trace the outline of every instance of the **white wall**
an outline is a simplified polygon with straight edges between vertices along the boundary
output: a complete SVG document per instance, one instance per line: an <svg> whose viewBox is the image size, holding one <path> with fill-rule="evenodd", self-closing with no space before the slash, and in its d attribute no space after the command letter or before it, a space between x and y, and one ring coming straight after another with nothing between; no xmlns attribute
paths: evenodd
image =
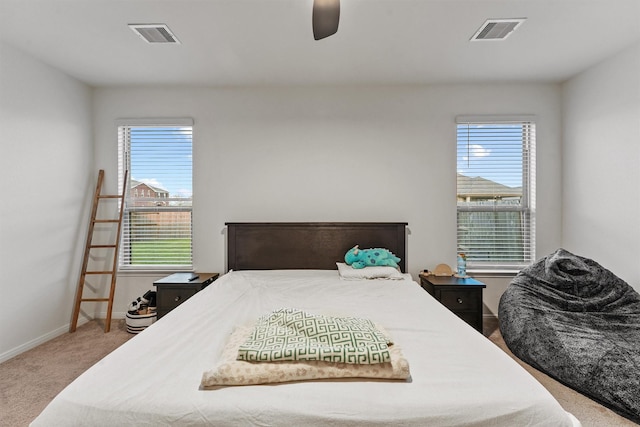
<svg viewBox="0 0 640 427"><path fill-rule="evenodd" d="M0 190L8 201L0 209L0 285L5 296L0 306L0 362L68 329L96 171L102 167L107 173L106 191L115 191L117 163L115 124L116 118L169 117L194 117L194 259L198 271L225 271L224 221L408 221L410 230L408 263L411 274L442 262L455 263L455 116L461 114L537 114L537 256L543 256L560 246L597 260L640 289L640 227L636 222L640 202L638 162L640 155L640 46L635 46L559 86L551 84L522 84L307 88L112 88L92 89L15 49L0 43L0 141L2 145ZM115 315L123 315L129 302L149 288L160 274L120 275L116 297ZM494 313L506 279L486 277L485 306Z"/></svg>
<svg viewBox="0 0 640 427"><path fill-rule="evenodd" d="M93 173L93 151L91 125L91 92L89 88L60 72L5 44L0 43L0 189L3 199L0 209L0 348L0 362L68 330L82 249L80 243L86 227L83 217L87 201L87 193Z"/></svg>
<svg viewBox="0 0 640 427"><path fill-rule="evenodd" d="M538 142L538 252L543 255L559 247L561 234L560 149L560 86L549 84L501 84L491 85L372 87L265 88L223 89L201 87L187 88L104 88L95 90L94 119L96 139L95 167L106 169L112 191L116 191L117 147L114 120L120 118L168 117L194 117L194 262L197 270L223 272L225 268L225 241L223 230L225 221L405 221L409 223L408 266L412 274L442 262L454 265L456 248L455 189L456 169L455 116L461 114L538 114L537 138ZM130 301L151 287L156 275L127 276L120 274L114 311L123 313ZM485 303L497 313L497 301L495 297ZM486 295L501 295L500 290Z"/></svg>
<svg viewBox="0 0 640 427"><path fill-rule="evenodd" d="M563 110L564 124L563 147L563 244L566 249L594 259L612 271L640 291L640 50L640 44L636 44L621 53L573 78L563 86Z"/></svg>

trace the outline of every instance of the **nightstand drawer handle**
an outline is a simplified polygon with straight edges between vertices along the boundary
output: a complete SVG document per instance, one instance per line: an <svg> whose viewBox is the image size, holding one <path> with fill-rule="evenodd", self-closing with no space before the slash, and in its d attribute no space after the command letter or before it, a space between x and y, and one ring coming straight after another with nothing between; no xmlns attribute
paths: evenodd
<svg viewBox="0 0 640 427"><path fill-rule="evenodd" d="M179 302L181 300L181 296L176 296L174 299L175 302Z"/></svg>
<svg viewBox="0 0 640 427"><path fill-rule="evenodd" d="M463 304L463 302L462 298L459 298L458 296L457 301L459 304Z"/></svg>

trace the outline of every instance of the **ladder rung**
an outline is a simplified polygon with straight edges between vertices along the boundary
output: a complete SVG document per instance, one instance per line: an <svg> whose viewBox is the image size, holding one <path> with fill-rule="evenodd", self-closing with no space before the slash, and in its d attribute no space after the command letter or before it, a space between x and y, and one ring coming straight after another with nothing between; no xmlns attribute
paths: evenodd
<svg viewBox="0 0 640 427"><path fill-rule="evenodd" d="M107 298L84 298L80 300L82 301L80 302L105 302L110 300Z"/></svg>
<svg viewBox="0 0 640 427"><path fill-rule="evenodd" d="M113 274L113 272L111 271L86 271L85 274L97 274L95 275L104 274Z"/></svg>
<svg viewBox="0 0 640 427"><path fill-rule="evenodd" d="M116 248L116 245L114 244L110 244L106 245L91 245L90 248Z"/></svg>
<svg viewBox="0 0 640 427"><path fill-rule="evenodd" d="M116 198L120 199L124 197L121 195L101 195L97 197L99 198L112 199Z"/></svg>
<svg viewBox="0 0 640 427"><path fill-rule="evenodd" d="M95 223L117 223L120 221L117 219L96 219L92 221Z"/></svg>

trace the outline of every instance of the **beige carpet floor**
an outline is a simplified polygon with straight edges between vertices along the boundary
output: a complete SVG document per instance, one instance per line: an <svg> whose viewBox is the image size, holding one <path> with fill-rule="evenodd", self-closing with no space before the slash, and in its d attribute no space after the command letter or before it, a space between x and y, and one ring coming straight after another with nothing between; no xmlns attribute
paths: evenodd
<svg viewBox="0 0 640 427"><path fill-rule="evenodd" d="M113 321L110 333L104 333L104 323L100 321L92 321L79 326L75 333L66 333L0 364L0 427L27 427L56 395L84 371L135 335L127 333L124 320Z"/></svg>
<svg viewBox="0 0 640 427"><path fill-rule="evenodd" d="M80 326L74 334L67 333L0 364L0 426L13 427L27 426L61 390L83 372L107 354L134 336L126 332L124 320L112 322L111 332L104 334L101 321L93 321ZM564 408L576 416L584 427L637 427L638 425L622 417L521 362L510 353L503 341L497 326L497 321L485 321L485 335L522 365L550 391Z"/></svg>

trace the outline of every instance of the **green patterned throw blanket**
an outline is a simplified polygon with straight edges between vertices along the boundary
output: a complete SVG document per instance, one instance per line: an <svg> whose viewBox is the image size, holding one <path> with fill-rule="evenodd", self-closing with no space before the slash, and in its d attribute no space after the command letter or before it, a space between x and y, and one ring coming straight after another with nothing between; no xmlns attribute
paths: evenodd
<svg viewBox="0 0 640 427"><path fill-rule="evenodd" d="M351 317L333 317L310 314L300 310L287 308L274 311L270 314L259 318L252 332L244 344L239 347L237 360L256 362L301 361L313 360L330 362L354 364L370 364L385 363L390 361L389 347L391 343L385 335L377 329L373 322L367 319Z"/></svg>

